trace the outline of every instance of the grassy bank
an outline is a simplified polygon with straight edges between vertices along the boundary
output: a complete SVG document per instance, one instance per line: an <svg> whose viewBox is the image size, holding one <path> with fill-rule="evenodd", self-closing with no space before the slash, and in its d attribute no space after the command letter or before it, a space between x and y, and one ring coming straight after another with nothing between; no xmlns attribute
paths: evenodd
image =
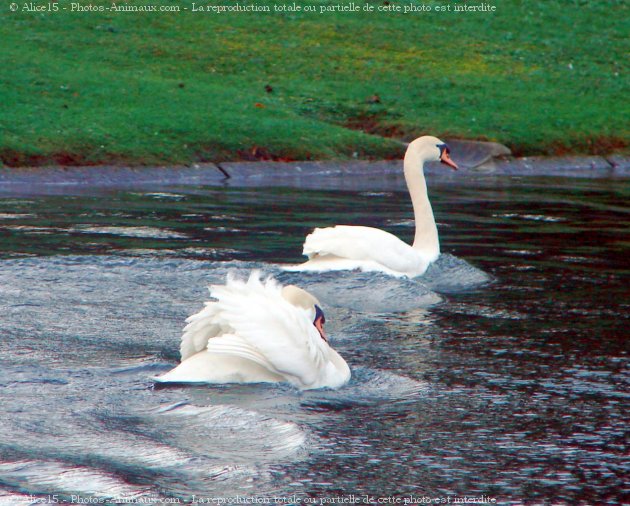
<svg viewBox="0 0 630 506"><path fill-rule="evenodd" d="M627 38L624 22L630 12L622 0L595 2L573 0L495 1L496 13L431 12L427 13L319 13L320 6L335 4L331 1L299 0L295 5L315 5L317 13L208 13L191 11L192 1L130 0L125 4L188 7L180 12L72 12L70 1L61 0L59 12L27 13L21 1L17 13L1 6L0 158L5 165L121 163L159 163L258 158L303 159L342 157L390 157L402 154L397 140L428 132L443 136L496 140L510 146L517 154L600 153L628 147L629 129ZM423 2L431 6L463 3L443 0ZM91 5L111 7L112 1L91 0ZM283 3L256 0L257 6ZM213 2L233 6L236 0ZM384 2L368 2L376 8Z"/></svg>

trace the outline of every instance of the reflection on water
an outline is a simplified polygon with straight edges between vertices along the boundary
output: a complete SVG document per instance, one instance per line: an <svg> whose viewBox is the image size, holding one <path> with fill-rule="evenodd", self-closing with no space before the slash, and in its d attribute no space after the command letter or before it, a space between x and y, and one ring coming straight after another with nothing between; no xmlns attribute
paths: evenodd
<svg viewBox="0 0 630 506"><path fill-rule="evenodd" d="M381 227L409 241L413 236L412 210L403 190L328 191L282 188L180 187L157 191L112 191L93 195L4 198L0 201L0 305L2 311L0 453L0 501L28 505L28 495L60 494L62 498L185 500L197 497L369 494L375 496L491 496L503 503L529 502L619 504L628 492L626 451L627 369L629 192L626 180L503 179L431 184L431 193L444 254L423 279L398 280L377 274L312 275L282 272L275 263L300 262L301 241L311 228L340 222ZM350 384L338 391L298 392L287 386L181 386L154 388L148 378L171 368L178 360L178 340L185 317L201 308L209 283L222 281L229 269L247 270L255 266L316 291L327 309L329 335L354 372Z"/></svg>

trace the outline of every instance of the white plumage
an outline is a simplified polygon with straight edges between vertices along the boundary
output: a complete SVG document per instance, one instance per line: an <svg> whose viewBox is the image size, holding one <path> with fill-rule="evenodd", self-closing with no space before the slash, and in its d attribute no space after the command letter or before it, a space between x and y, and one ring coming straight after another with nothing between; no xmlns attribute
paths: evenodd
<svg viewBox="0 0 630 506"><path fill-rule="evenodd" d="M210 288L211 295L215 300L207 303L200 312L188 318L180 347L182 362L174 369L155 380L159 382L233 383L270 382L287 382L301 389L309 389L326 387L338 388L350 379L350 369L344 360L322 337L314 324L316 299L306 291L292 286L283 287L272 279L261 281L258 273L254 272L246 282L229 277L225 285L215 285Z"/></svg>
<svg viewBox="0 0 630 506"><path fill-rule="evenodd" d="M423 274L431 263L437 259L440 253L438 234L430 202L428 196L423 170L424 163L428 161L440 161L452 167L458 168L450 158L448 146L437 138L429 136L423 136L410 143L404 158L404 173L414 210L415 226L415 235L413 245L409 245L390 233L372 227L342 225L326 228L317 228L306 237L303 252L310 260L298 266L287 266L286 270L305 271L322 271L356 269L367 271L379 271L392 275L413 277Z"/></svg>
<svg viewBox="0 0 630 506"><path fill-rule="evenodd" d="M333 227L323 228L317 228L307 236L303 248L304 255L308 256L311 261L301 266L305 270L323 270L360 269L364 271L378 271L397 276L406 275L411 277L422 274L431 262L435 260L434 256L427 252L415 249L397 237L383 230L370 227L358 226L338 225Z"/></svg>

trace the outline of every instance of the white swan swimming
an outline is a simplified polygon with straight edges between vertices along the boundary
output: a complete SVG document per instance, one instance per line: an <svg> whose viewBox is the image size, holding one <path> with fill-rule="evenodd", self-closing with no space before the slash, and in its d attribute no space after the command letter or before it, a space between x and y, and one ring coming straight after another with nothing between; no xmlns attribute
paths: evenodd
<svg viewBox="0 0 630 506"><path fill-rule="evenodd" d="M181 364L154 380L161 383L236 383L287 382L303 390L327 387L338 388L350 379L350 370L346 362L329 344L323 329L325 318L316 298L304 290L292 285L283 287L272 278L261 282L259 273L253 272L247 281L238 280L229 276L226 285L214 285L210 287L211 296L216 300L208 302L200 312L188 318L181 340Z"/></svg>
<svg viewBox="0 0 630 506"><path fill-rule="evenodd" d="M440 253L438 234L427 190L423 169L425 161L439 161L457 170L457 165L451 160L449 147L436 137L424 136L412 141L409 145L404 158L404 174L413 205L415 222L415 238L411 246L390 233L372 227L340 225L326 228L317 228L305 239L302 253L310 259L301 265L284 267L288 270L299 271L324 271L360 269L364 271L378 271L392 275L413 277L423 274L431 263L437 259Z"/></svg>

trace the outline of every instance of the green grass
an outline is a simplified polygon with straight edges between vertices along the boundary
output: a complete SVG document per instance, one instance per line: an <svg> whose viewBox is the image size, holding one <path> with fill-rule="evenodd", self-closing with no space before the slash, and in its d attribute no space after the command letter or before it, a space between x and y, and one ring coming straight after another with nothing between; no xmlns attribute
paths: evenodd
<svg viewBox="0 0 630 506"><path fill-rule="evenodd" d="M595 1L565 0L496 0L497 13L378 14L374 13L258 13L218 14L185 12L173 13L42 13L10 12L6 6L0 7L0 112L0 159L8 166L57 162L72 164L120 163L145 164L252 158L304 159L401 156L401 146L395 139L409 139L423 133L463 138L495 140L509 145L517 154L600 153L628 147L628 107L628 5L622 0ZM190 1L151 0L152 4L190 6ZM327 5L332 1L296 0L299 5ZM431 6L463 3L451 0L423 2ZM110 1L90 0L93 5L111 6ZM149 4L149 0L129 0L128 5ZM257 0L258 5L279 3Z"/></svg>

